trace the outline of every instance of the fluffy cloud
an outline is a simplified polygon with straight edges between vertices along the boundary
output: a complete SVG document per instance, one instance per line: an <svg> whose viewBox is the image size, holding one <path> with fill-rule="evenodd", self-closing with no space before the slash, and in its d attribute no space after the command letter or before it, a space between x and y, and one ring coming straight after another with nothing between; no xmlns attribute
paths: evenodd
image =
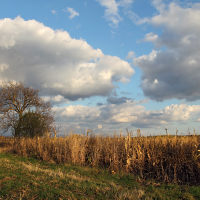
<svg viewBox="0 0 200 200"><path fill-rule="evenodd" d="M138 128L154 128L158 126L164 127L174 123L172 122L186 122L190 120L193 121L198 121L200 113L200 105L190 105L184 104L167 106L164 109L147 111L144 106L139 104L143 102L129 101L128 99L125 103L117 104L110 104L102 105L98 107L93 106L91 107L79 105L73 106L71 105L66 107L61 108L55 107L54 109L60 118L60 123L69 124L76 126L80 126L83 128L93 128L98 130L100 126L98 125L102 124L104 125L103 129L107 131L110 129L118 130L123 127L126 127L131 125Z"/></svg>
<svg viewBox="0 0 200 200"><path fill-rule="evenodd" d="M198 3L194 4L187 8L183 8L173 2L168 5L164 4L161 0L154 0L153 3L158 10L159 14L149 19L148 23L157 28L162 28L162 35L151 33L146 34L144 41L150 42L154 44L156 50L154 50L148 55L144 55L134 59L134 65L137 65L143 72L141 79L141 87L145 95L150 98L157 101L163 101L166 99L178 98L176 99L185 99L188 101L192 101L200 99L200 56L200 38L199 40L200 30L199 22L200 20L200 4Z"/></svg>
<svg viewBox="0 0 200 200"><path fill-rule="evenodd" d="M62 121L69 122L69 124L72 123L77 122L81 123L83 127L87 125L90 126L92 125L98 127L99 124L110 125L108 124L113 124L117 125L117 124L122 122L124 123L131 122L137 119L137 115L143 110L146 109L142 106L138 105L137 106L135 102L129 101L127 99L126 103L116 104L111 104L101 105L98 107L93 106L91 107L79 105L73 106L75 105L71 105L66 107L61 108L59 107L55 107L54 109Z"/></svg>
<svg viewBox="0 0 200 200"><path fill-rule="evenodd" d="M58 105L56 106L65 104L69 103L69 100L65 99L63 96L59 95L55 96L47 96L43 97L45 101L49 101L54 105Z"/></svg>
<svg viewBox="0 0 200 200"><path fill-rule="evenodd" d="M78 40L71 38L68 32L59 30L55 31L34 20L26 21L19 17L18 17L13 20L8 18L0 20L0 81L14 80L17 81L24 81L33 87L42 89L42 95L47 96L57 96L70 100L76 100L80 98L84 98L98 95L105 96L111 93L116 86L113 83L114 81L119 82L127 82L134 72L129 63L115 56L104 55L100 49L94 49L85 41L81 39Z"/></svg>
<svg viewBox="0 0 200 200"><path fill-rule="evenodd" d="M156 42L158 38L158 35L151 32L152 33L148 33L146 34L144 39L143 40L143 41L148 42Z"/></svg>
<svg viewBox="0 0 200 200"><path fill-rule="evenodd" d="M165 125L165 126L176 121L179 122L186 122L190 120L195 121L200 112L200 106L198 105L190 105L184 104L176 105L172 104L171 106L168 106L163 109L159 110L146 111L139 115L137 121L132 122L132 126L137 126L135 127L141 128L154 127L160 125Z"/></svg>

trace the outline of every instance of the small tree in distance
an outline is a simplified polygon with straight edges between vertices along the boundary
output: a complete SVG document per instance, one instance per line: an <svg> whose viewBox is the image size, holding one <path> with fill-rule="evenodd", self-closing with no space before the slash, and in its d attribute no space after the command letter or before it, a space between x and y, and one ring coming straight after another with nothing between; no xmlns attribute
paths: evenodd
<svg viewBox="0 0 200 200"><path fill-rule="evenodd" d="M1 87L0 92L0 110L1 128L3 131L3 133L7 132L10 127L12 130L14 137L29 136L27 137L42 136L47 132L51 133L51 134L55 132L55 127L53 126L55 121L54 116L50 102L45 102L44 99L38 96L39 91L31 87L27 87L24 82L19 82L15 83L13 82L4 83Z"/></svg>

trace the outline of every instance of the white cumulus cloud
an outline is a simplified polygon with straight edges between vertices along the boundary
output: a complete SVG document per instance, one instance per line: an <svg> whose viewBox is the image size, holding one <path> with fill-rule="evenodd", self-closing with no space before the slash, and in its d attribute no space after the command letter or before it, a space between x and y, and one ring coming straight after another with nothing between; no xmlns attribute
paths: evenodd
<svg viewBox="0 0 200 200"><path fill-rule="evenodd" d="M149 19L148 23L153 26L162 30L162 34L158 35L152 32L151 33L147 33L143 40L144 41L153 43L155 45L155 49L148 55L143 55L134 59L134 64L138 66L143 72L141 79L141 87L145 95L153 100L162 101L175 98L180 99L185 99L188 101L194 101L200 99L200 56L200 37L199 39L200 31L200 3L193 4L189 7L183 8L179 5L173 2L168 5L164 4L161 0L154 0L153 3L158 11L160 13ZM157 85L155 82L157 79Z"/></svg>
<svg viewBox="0 0 200 200"><path fill-rule="evenodd" d="M6 18L0 20L0 67L1 65L0 81L11 80L20 81L24 81L33 87L42 89L41 94L45 96L56 96L55 103L58 98L63 101L65 99L72 100L76 100L80 98L85 98L93 96L105 96L111 93L116 86L115 86L113 81L120 82L125 82L134 72L129 63L115 56L105 55L103 53L100 49L93 49L87 42L82 39L77 39L71 38L68 32L60 30L54 30L34 20L30 20L26 21L20 17L13 19Z"/></svg>

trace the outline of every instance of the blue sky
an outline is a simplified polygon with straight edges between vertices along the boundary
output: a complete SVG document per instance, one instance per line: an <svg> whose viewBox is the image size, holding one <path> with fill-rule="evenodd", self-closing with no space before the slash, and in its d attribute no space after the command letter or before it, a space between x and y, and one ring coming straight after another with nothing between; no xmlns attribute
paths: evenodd
<svg viewBox="0 0 200 200"><path fill-rule="evenodd" d="M56 0L30 1L23 0L17 1L6 0L1 2L0 13L0 81L25 81L27 85L42 89L40 95L54 104L54 109L56 113L57 123L61 125L60 134L73 130L79 133L90 128L96 133L111 133L121 131L125 133L127 128L136 134L137 129L141 129L142 134L165 134L165 127L170 134L174 134L177 128L179 132L185 134L188 130L200 132L200 87L200 38L200 5L199 1L141 0Z"/></svg>

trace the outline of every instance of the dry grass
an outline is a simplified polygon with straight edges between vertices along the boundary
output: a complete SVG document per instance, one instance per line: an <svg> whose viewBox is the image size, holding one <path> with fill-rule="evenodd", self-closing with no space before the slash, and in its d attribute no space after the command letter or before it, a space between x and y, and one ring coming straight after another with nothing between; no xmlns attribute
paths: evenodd
<svg viewBox="0 0 200 200"><path fill-rule="evenodd" d="M13 145L14 141L13 138L9 137L0 136L0 153L13 152Z"/></svg>
<svg viewBox="0 0 200 200"><path fill-rule="evenodd" d="M63 138L59 137L49 138L51 137L35 138L34 139L26 138L16 139L13 145L13 151L19 155L33 157L44 160L59 163L68 163L78 164L84 166L89 165L107 167L113 174L120 171L123 171L137 175L144 179L153 179L160 182L171 183L178 183L183 184L187 183L192 184L198 184L200 181L200 158L199 154L200 144L199 146L200 137L196 135L190 136L173 136L141 137L133 137L128 132L126 137L114 134L112 137L110 136L105 137L100 135L96 136L92 133L90 136L71 134Z"/></svg>
<svg viewBox="0 0 200 200"><path fill-rule="evenodd" d="M97 168L70 166L70 164L64 165L58 165L46 162L41 162L38 160L15 156L11 153L9 156L1 155L0 162L0 171L3 176L0 179L0 199L121 199L153 199L149 197L144 197L148 195L143 188L136 187L135 179L128 177L129 181L131 180L132 184L126 184L126 182L120 180L120 176L113 176L103 170ZM124 179L127 178L125 175Z"/></svg>

